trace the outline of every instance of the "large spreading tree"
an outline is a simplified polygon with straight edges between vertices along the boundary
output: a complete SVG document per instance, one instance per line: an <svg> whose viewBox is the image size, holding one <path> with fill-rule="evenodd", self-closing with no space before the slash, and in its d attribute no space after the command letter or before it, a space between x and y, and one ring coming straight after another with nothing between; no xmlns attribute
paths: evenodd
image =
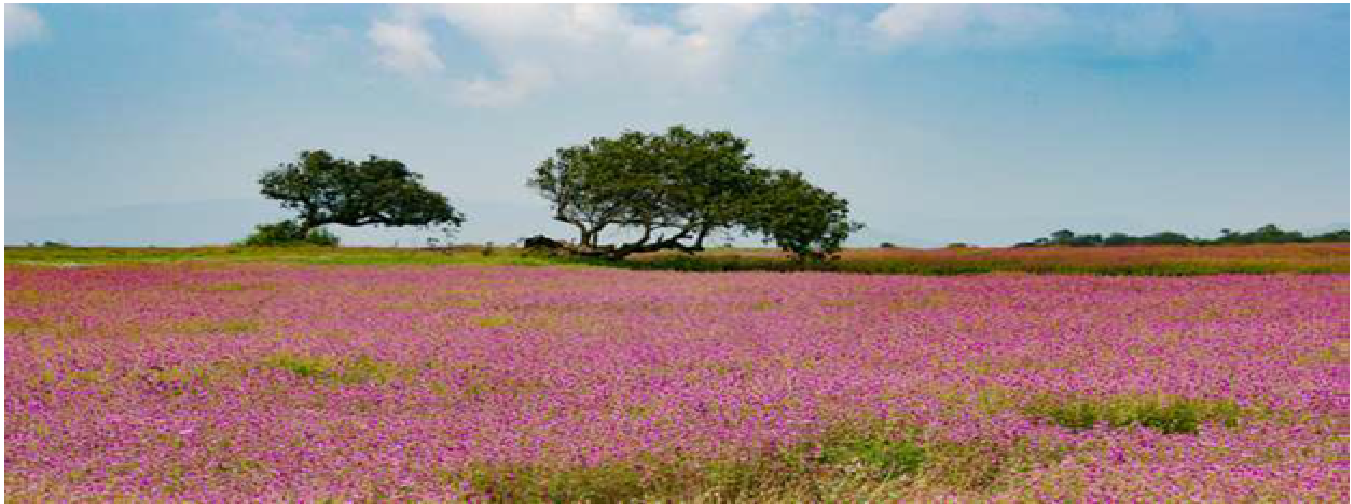
<svg viewBox="0 0 1351 504"><path fill-rule="evenodd" d="M756 232L801 257L822 255L811 251L833 252L846 235L860 226L847 220L847 202L806 183L799 173L758 168L753 164L747 141L726 131L695 132L677 125L660 134L627 131L615 138L595 138L584 144L561 148L538 166L528 183L553 205L554 219L574 226L579 233L573 252L619 259L631 254L671 249L687 252L702 251L706 240L717 232ZM609 244L601 243L602 232L609 230L628 238L623 242ZM796 217L784 218L785 211Z"/></svg>
<svg viewBox="0 0 1351 504"><path fill-rule="evenodd" d="M458 227L464 223L465 217L452 206L444 195L426 188L421 182L422 176L410 170L400 161L370 156L367 160L356 162L336 157L323 150L301 152L296 161L282 164L276 169L267 172L259 178L262 196L281 201L282 207L299 212L296 221L299 237L307 236L311 230L329 224L352 226L380 225L387 226Z"/></svg>

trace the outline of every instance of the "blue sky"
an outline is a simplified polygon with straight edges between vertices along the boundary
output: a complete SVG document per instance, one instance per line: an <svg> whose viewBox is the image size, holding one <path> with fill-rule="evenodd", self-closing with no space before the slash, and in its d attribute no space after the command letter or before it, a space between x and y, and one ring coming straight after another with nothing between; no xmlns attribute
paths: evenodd
<svg viewBox="0 0 1351 504"><path fill-rule="evenodd" d="M547 204L523 185L530 170L558 147L630 129L655 130L676 124L731 130L750 139L757 160L806 172L811 179L849 199L858 219L870 226L853 243L862 246L888 241L928 246L958 241L1001 246L1058 230L1145 232L1167 229L1205 236L1269 223L1305 230L1346 223L1351 202L1347 5L611 5L607 6L169 5L5 5L5 243L58 239L78 244L185 245L230 242L261 221L286 215L257 193L256 176L305 149L324 148L349 158L375 154L402 160L469 214L460 240L502 242L541 232L565 235L568 229L548 220ZM341 230L348 243L408 244L428 235L417 230Z"/></svg>

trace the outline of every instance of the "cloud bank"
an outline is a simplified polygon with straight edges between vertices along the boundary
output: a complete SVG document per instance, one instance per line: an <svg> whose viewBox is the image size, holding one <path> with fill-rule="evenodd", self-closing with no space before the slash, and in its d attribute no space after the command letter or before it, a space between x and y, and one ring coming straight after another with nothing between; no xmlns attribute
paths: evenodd
<svg viewBox="0 0 1351 504"><path fill-rule="evenodd" d="M1137 58L1163 56L1190 49L1196 38L1187 25L1182 9L1176 6L1141 5L1089 10L1072 6L1044 4L896 4L878 13L867 25L876 45L889 50L912 48L946 51L978 50L1002 51L1055 48L1076 48L1099 56Z"/></svg>
<svg viewBox="0 0 1351 504"><path fill-rule="evenodd" d="M1043 4L897 4L857 17L863 8L718 4L682 5L654 15L656 7L609 4L587 5L399 5L372 22L366 35L376 50L377 62L388 70L448 89L453 101L468 106L501 107L523 103L560 85L604 83L633 84L646 88L687 89L715 88L737 69L788 46L846 49L858 40L880 51L981 52L1078 49L1087 59L1106 58L1146 60L1186 52L1194 41L1183 10L1175 6L1119 6L1105 9ZM459 35L488 60L487 68L469 72L447 62L449 43L434 35L447 29Z"/></svg>
<svg viewBox="0 0 1351 504"><path fill-rule="evenodd" d="M714 82L736 56L738 44L754 24L772 9L764 5L682 5L669 20L640 20L630 7L610 4L574 5L471 5L459 5L398 7L388 19L375 20L367 34L377 50L379 63L392 70L421 78L445 78L458 102L475 106L504 106L522 102L558 83L629 79L662 80L682 85L701 85ZM439 23L456 29L482 49L492 62L491 71L475 75L450 75L429 29Z"/></svg>

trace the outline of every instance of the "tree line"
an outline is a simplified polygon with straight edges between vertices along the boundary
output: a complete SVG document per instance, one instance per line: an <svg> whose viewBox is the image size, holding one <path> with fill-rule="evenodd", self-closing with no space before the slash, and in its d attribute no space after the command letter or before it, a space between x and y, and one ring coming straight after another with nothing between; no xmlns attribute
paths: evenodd
<svg viewBox="0 0 1351 504"><path fill-rule="evenodd" d="M676 125L661 133L626 131L615 137L596 137L585 143L559 148L530 174L526 183L551 204L553 219L575 227L578 237L571 242L540 236L527 241L579 255L619 259L637 253L673 250L691 253L703 250L706 241L717 234L756 235L803 260L824 260L839 251L845 239L863 225L849 219L848 201L809 182L801 172L755 164L748 141L727 131L695 131ZM321 228L326 225L418 226L453 231L467 220L445 196L422 185L421 175L411 171L400 161L372 156L360 163L338 158L322 150L300 152L298 159L263 174L259 180L262 195L299 214L294 219L258 226L244 245L271 245L293 243L336 245L336 237ZM606 231L627 238L607 243L602 236Z"/></svg>
<svg viewBox="0 0 1351 504"><path fill-rule="evenodd" d="M530 171L525 182L550 204L552 218L576 229L576 239L562 240L539 235L526 240L526 245L570 254L618 260L634 254L670 250L692 253L704 250L706 242L715 236L757 236L803 261L833 259L849 235L864 226L849 218L849 201L812 183L801 172L761 165L755 161L747 140L726 131L693 131L680 125L658 133L625 131L614 137L596 137L584 143L559 148ZM414 226L440 229L450 235L467 221L445 196L424 186L421 175L397 160L372 156L360 161L345 160L322 150L300 152L297 159L266 172L259 178L262 196L276 200L297 216L279 223L260 224L241 245L260 246L295 244L336 245L339 237L324 229L325 225L364 226ZM1204 239L1168 231L1137 237L1123 233L1078 234L1065 228L1015 247L1106 247L1140 245L1203 245L1269 243L1348 242L1348 230L1309 236L1268 224L1248 233L1222 229L1220 238Z"/></svg>
<svg viewBox="0 0 1351 504"><path fill-rule="evenodd" d="M1219 237L1212 239L1188 236L1177 232L1167 231L1141 236L1134 236L1117 232L1106 235L1098 234L1077 234L1067 229L1056 231L1045 237L1038 238L1032 241L1017 243L1014 247L1103 247L1153 245L1205 245L1342 242L1351 241L1351 231L1343 230L1307 236L1298 231L1284 230L1273 224L1269 224L1248 232L1236 232L1228 228L1222 229Z"/></svg>

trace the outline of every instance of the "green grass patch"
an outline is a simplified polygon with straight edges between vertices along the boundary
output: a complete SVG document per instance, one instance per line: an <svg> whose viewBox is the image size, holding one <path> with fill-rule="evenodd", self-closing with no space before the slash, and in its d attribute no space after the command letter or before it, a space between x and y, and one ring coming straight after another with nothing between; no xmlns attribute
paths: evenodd
<svg viewBox="0 0 1351 504"><path fill-rule="evenodd" d="M925 449L911 442L891 437L884 431L854 428L835 429L812 440L744 457L703 460L657 457L585 467L562 465L475 465L456 471L445 471L440 474L447 484L468 483L474 492L497 502L614 502L712 500L717 502L772 499L832 501L828 496L838 493L841 481L847 479L851 486L907 481L919 474L925 461Z"/></svg>
<svg viewBox="0 0 1351 504"><path fill-rule="evenodd" d="M26 318L8 317L4 319L4 332L11 334L16 334L40 331L53 328L58 325L48 319L36 318Z"/></svg>
<svg viewBox="0 0 1351 504"><path fill-rule="evenodd" d="M1225 401L1190 399L1170 399L1122 397L1102 400L1079 399L1075 400L1049 399L1037 400L1023 409L1026 414L1048 420L1058 425L1075 430L1086 430L1102 425L1118 428L1138 426L1157 430L1165 434L1196 434L1203 423L1220 420L1226 427L1233 427L1252 413L1233 403Z"/></svg>
<svg viewBox="0 0 1351 504"><path fill-rule="evenodd" d="M274 290L278 287L274 284L262 283L255 283L249 284L232 282L230 283L224 283L200 286L195 289L202 292L233 292L255 290Z"/></svg>
<svg viewBox="0 0 1351 504"><path fill-rule="evenodd" d="M164 325L164 330L169 332L198 334L211 333L236 334L254 332L262 328L261 324L256 321L248 319L235 319L217 320L195 318L171 322Z"/></svg>
<svg viewBox="0 0 1351 504"><path fill-rule="evenodd" d="M276 355L264 361L265 366L286 370L301 378L331 383L346 384L385 383L405 375L407 371L393 364L377 361L366 356L358 356L354 358L343 357L317 356L284 353Z"/></svg>
<svg viewBox="0 0 1351 504"><path fill-rule="evenodd" d="M472 319L475 325L484 328L493 328L506 326L512 324L515 320L509 316L482 316L480 317L475 317Z"/></svg>
<svg viewBox="0 0 1351 504"><path fill-rule="evenodd" d="M844 436L829 440L823 444L820 459L825 464L835 466L850 465L863 467L867 470L877 472L879 476L886 478L917 473L925 460L925 450L912 443L876 435L864 435L860 436Z"/></svg>

